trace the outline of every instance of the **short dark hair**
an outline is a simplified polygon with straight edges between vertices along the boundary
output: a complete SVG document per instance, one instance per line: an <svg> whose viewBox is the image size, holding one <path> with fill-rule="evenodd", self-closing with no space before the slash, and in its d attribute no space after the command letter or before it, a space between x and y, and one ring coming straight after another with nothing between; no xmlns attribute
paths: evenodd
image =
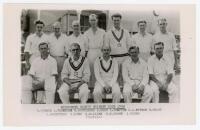
<svg viewBox="0 0 200 130"><path fill-rule="evenodd" d="M41 42L38 47L40 48L41 45L45 45L46 44L48 48L48 43L44 42Z"/></svg>
<svg viewBox="0 0 200 130"><path fill-rule="evenodd" d="M139 47L137 46L131 46L131 48L130 46L128 51L132 50L133 49L137 49L139 53Z"/></svg>
<svg viewBox="0 0 200 130"><path fill-rule="evenodd" d="M155 50L155 46L158 45L162 45L164 48L164 43L162 42L158 42L154 43L154 48Z"/></svg>
<svg viewBox="0 0 200 130"><path fill-rule="evenodd" d="M111 17L113 21L113 17L120 17L120 19L122 19L122 15L118 13L115 14L114 13Z"/></svg>
<svg viewBox="0 0 200 130"><path fill-rule="evenodd" d="M43 24L43 26L45 26L44 22L40 20L36 20L34 23L35 25L39 24Z"/></svg>
<svg viewBox="0 0 200 130"><path fill-rule="evenodd" d="M138 27L140 23L145 23L146 24L148 23L144 20L141 20L137 22Z"/></svg>

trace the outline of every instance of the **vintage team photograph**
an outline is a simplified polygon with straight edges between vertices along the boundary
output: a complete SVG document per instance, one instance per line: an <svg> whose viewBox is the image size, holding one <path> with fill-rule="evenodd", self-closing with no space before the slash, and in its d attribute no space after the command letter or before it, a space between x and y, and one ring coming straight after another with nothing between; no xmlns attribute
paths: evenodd
<svg viewBox="0 0 200 130"><path fill-rule="evenodd" d="M181 43L180 28L180 11L146 10L142 11L124 10L102 10L86 9L80 10L76 9L56 10L23 9L20 16L21 30L21 77L22 81L21 88L21 104L68 104L123 103L180 103L180 92L181 88L180 84L181 66L180 62L181 52L180 41Z"/></svg>

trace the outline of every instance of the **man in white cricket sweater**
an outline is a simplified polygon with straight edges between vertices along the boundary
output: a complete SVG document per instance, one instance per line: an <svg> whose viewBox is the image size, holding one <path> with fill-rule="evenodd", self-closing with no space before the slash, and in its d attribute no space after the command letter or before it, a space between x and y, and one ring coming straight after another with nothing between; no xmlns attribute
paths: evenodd
<svg viewBox="0 0 200 130"><path fill-rule="evenodd" d="M119 103L121 94L120 92L120 88L117 82L118 72L118 62L110 56L111 49L109 45L103 45L101 50L102 52L102 56L97 58L94 64L94 68L96 80L97 80L95 84L93 95L94 95L94 102L97 103L102 103L102 98L107 94L113 93L112 94L112 102L115 103Z"/></svg>

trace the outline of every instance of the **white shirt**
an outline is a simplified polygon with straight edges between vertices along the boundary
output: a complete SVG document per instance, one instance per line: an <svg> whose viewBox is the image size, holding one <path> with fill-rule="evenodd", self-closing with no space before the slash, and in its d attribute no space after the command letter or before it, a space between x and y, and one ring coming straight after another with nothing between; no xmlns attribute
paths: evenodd
<svg viewBox="0 0 200 130"><path fill-rule="evenodd" d="M147 66L146 62L140 58L139 59L137 63L134 63L130 57L129 58L125 60L125 61L122 65L123 69L122 67L122 72L123 78L125 82L131 84L129 85L137 84L136 82L140 81L140 84L145 85L148 83L149 77L148 73Z"/></svg>
<svg viewBox="0 0 200 130"><path fill-rule="evenodd" d="M89 64L87 58L83 58L81 55L77 61L76 61L72 59L74 58L70 57L69 58L65 60L61 74L62 80L65 78L74 79L81 79L85 81L85 82L89 82L90 75L90 71Z"/></svg>
<svg viewBox="0 0 200 130"><path fill-rule="evenodd" d="M101 86L105 86L105 83L110 84L108 85L113 86L114 83L116 83L118 75L118 63L115 59L111 58L107 61L104 60L103 57L99 57L95 60L94 67L95 69L94 70L95 76L97 80L101 85Z"/></svg>
<svg viewBox="0 0 200 130"><path fill-rule="evenodd" d="M122 28L119 30L118 30L113 27L114 28L110 30L106 33L105 38L105 43L109 45L110 45L111 49L111 55L119 54L123 54L128 53L128 48L130 44L130 35L128 31Z"/></svg>
<svg viewBox="0 0 200 130"><path fill-rule="evenodd" d="M70 52L70 47L72 43L78 43L80 45L81 49L81 55L84 56L85 56L85 54L86 48L85 50L86 46L86 42L84 36L85 35L80 34L77 36L76 36L73 34L72 34L67 38L67 42L66 53L69 53L67 54L71 55Z"/></svg>
<svg viewBox="0 0 200 130"><path fill-rule="evenodd" d="M50 34L49 39L49 43L50 47L49 45L50 50L50 54L53 56L64 56L65 54L65 50L67 46L66 47L67 43L67 36L65 34L61 34L58 38L55 36L55 33L51 33L53 34Z"/></svg>
<svg viewBox="0 0 200 130"><path fill-rule="evenodd" d="M164 34L159 31L159 32L156 33L153 37L153 43L159 42L163 42L164 44L164 52L172 51L177 50L178 50L175 37L173 33L169 32L166 32L166 34Z"/></svg>
<svg viewBox="0 0 200 130"><path fill-rule="evenodd" d="M150 34L146 32L145 35L142 35L142 34L138 32L138 33L132 36L132 40L134 44L136 44L139 48L140 54L142 53L146 53L147 55L145 56L148 56L147 59L150 55L150 53L153 49L153 36Z"/></svg>
<svg viewBox="0 0 200 130"><path fill-rule="evenodd" d="M33 75L38 78L45 79L53 75L54 75L58 74L57 69L57 64L56 60L49 55L46 59L42 59L41 57L37 57L36 60L35 58L31 66L29 73L31 75Z"/></svg>
<svg viewBox="0 0 200 130"><path fill-rule="evenodd" d="M105 31L103 29L97 28L96 32L94 33L90 27L84 34L84 35L86 39L86 47L88 51L91 49L101 49L101 47L103 44L105 33Z"/></svg>
<svg viewBox="0 0 200 130"><path fill-rule="evenodd" d="M174 72L173 67L170 63L170 60L168 56L167 58L164 54L163 57L160 59L158 59L156 55L154 55L150 57L148 61L148 70L149 74L154 74L158 80L162 81L165 80L166 80L167 75L172 73L173 74Z"/></svg>
<svg viewBox="0 0 200 130"><path fill-rule="evenodd" d="M178 50L175 37L174 34L170 33L172 32L166 32L168 33L164 34L159 31L159 32L156 33L153 37L153 43L159 42L163 42L164 44L164 54L170 58L171 60L171 64L174 64L175 61L174 52L172 52Z"/></svg>
<svg viewBox="0 0 200 130"><path fill-rule="evenodd" d="M35 32L34 34L30 34L27 38L25 46L25 51L23 52L29 52L30 54L39 55L40 55L39 48L39 44L42 42L50 43L48 41L48 37L47 35L43 33L41 37L39 37Z"/></svg>

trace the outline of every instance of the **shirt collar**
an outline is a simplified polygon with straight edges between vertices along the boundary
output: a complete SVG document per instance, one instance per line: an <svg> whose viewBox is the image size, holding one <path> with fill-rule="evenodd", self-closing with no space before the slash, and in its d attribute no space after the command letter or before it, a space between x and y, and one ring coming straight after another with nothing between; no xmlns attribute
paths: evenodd
<svg viewBox="0 0 200 130"><path fill-rule="evenodd" d="M163 34L159 29L159 33L163 35L168 35L169 33L167 30L165 34Z"/></svg>
<svg viewBox="0 0 200 130"><path fill-rule="evenodd" d="M80 32L78 36L75 36L72 32L72 37L77 38L81 37L82 35Z"/></svg>
<svg viewBox="0 0 200 130"><path fill-rule="evenodd" d="M55 33L52 33L52 34L56 39L56 37ZM60 39L62 36L62 32L59 37Z"/></svg>
<svg viewBox="0 0 200 130"><path fill-rule="evenodd" d="M109 61L105 61L102 55L100 58L100 59L106 62L108 62L113 59L112 58L110 55L110 58L107 60Z"/></svg>
<svg viewBox="0 0 200 130"><path fill-rule="evenodd" d="M34 36L39 37L36 33L35 31ZM43 31L41 37L45 34L44 33Z"/></svg>
<svg viewBox="0 0 200 130"><path fill-rule="evenodd" d="M163 53L163 55L159 60L158 58L155 54L155 59L159 61L164 60L165 60L165 55Z"/></svg>
<svg viewBox="0 0 200 130"><path fill-rule="evenodd" d="M92 30L92 28L88 28L90 29L88 30L90 34L94 34ZM99 30L100 30L98 26L96 31L95 34L95 35L98 34Z"/></svg>
<svg viewBox="0 0 200 130"><path fill-rule="evenodd" d="M47 55L49 56L45 59L42 59L40 55L40 58L42 60L49 60L50 55Z"/></svg>
<svg viewBox="0 0 200 130"><path fill-rule="evenodd" d="M136 64L140 64L141 62L140 57L137 63L133 62L130 56L129 58L129 62L132 63Z"/></svg>
<svg viewBox="0 0 200 130"><path fill-rule="evenodd" d="M82 58L81 54L79 58L77 61L74 60L72 56L71 57L71 61L74 62L79 62L80 63Z"/></svg>
<svg viewBox="0 0 200 130"><path fill-rule="evenodd" d="M92 34L93 33L92 28L90 26L89 30ZM96 34L99 30L99 27L97 27Z"/></svg>
<svg viewBox="0 0 200 130"><path fill-rule="evenodd" d="M122 31L122 27L120 27L120 30L118 30L114 27L111 29L116 32L121 32Z"/></svg>
<svg viewBox="0 0 200 130"><path fill-rule="evenodd" d="M147 32L145 31L144 35L143 35L139 32L138 31L139 36L143 36L147 36Z"/></svg>

